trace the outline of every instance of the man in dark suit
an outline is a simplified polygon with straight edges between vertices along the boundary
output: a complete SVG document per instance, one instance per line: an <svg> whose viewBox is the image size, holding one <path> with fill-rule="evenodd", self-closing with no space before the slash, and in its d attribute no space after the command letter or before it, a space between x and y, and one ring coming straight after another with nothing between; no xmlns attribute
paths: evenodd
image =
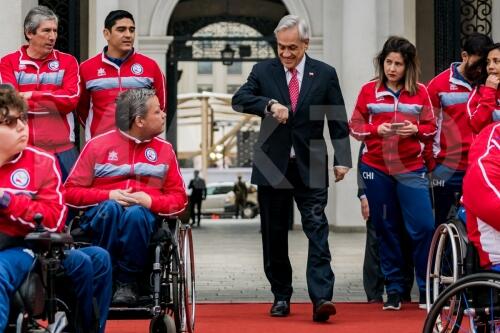
<svg viewBox="0 0 500 333"><path fill-rule="evenodd" d="M294 198L301 214L303 229L309 240L307 271L308 292L313 303L313 321L327 321L336 311L332 302L334 278L330 263L331 259L328 242L328 223L324 210L327 203L328 171L328 160L326 144L323 136L325 115L327 117L330 136L335 152L333 164L336 182L342 180L351 166L351 158L346 111L335 69L325 63L312 59L305 54L309 41L309 33L305 22L297 16L289 15L282 18L275 30L279 58L255 64L246 82L235 94L232 101L233 108L237 111L262 116L259 140L255 148L252 177L252 183L257 184L260 209L265 272L275 298L270 315L282 317L289 315L292 290L292 271L288 255L288 241L289 201Z"/></svg>
<svg viewBox="0 0 500 333"><path fill-rule="evenodd" d="M206 199L207 193L206 185L204 179L199 176L199 171L195 169L194 174L194 178L190 182L188 187L191 191L189 198L190 214L192 221L192 225L197 225L197 227L200 227L201 216L202 206L202 201Z"/></svg>

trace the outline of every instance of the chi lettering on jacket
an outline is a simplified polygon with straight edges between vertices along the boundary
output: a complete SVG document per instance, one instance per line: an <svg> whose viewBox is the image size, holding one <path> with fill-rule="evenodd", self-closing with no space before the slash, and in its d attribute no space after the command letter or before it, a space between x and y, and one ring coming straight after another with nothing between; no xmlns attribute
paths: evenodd
<svg viewBox="0 0 500 333"><path fill-rule="evenodd" d="M363 179L374 180L374 172L370 172L364 171L363 173L362 171L362 175Z"/></svg>

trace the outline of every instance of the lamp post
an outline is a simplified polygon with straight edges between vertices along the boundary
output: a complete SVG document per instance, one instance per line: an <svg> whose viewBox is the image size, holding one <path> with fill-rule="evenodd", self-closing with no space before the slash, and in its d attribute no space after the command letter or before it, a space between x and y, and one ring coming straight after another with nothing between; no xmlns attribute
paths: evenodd
<svg viewBox="0 0 500 333"><path fill-rule="evenodd" d="M220 51L223 65L225 65L229 66L233 64L233 60L234 58L235 52L231 47L229 44L226 44L223 50Z"/></svg>

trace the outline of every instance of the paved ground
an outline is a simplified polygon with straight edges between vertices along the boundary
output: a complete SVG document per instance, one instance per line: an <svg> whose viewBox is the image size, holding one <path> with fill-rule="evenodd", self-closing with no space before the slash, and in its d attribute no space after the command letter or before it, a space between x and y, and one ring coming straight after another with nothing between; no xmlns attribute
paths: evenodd
<svg viewBox="0 0 500 333"><path fill-rule="evenodd" d="M201 221L201 228L193 228L194 238L198 302L270 302L273 298L262 268L261 237L259 230L259 218L250 220L232 219L224 219L214 220L206 219ZM334 292L335 301L366 301L362 283L362 266L364 251L365 233L348 233L330 232L329 242L333 257L332 263L336 277ZM294 294L292 298L292 302L309 301L306 287L305 274L307 251L307 239L301 229L290 231L289 236L289 248L293 269L293 280Z"/></svg>

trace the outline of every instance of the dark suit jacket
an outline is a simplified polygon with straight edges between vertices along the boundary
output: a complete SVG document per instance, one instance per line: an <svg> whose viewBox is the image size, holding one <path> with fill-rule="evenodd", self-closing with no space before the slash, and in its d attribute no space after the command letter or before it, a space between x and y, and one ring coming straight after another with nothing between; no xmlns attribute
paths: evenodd
<svg viewBox="0 0 500 333"><path fill-rule="evenodd" d="M328 186L327 148L323 135L325 114L327 118L330 136L335 151L334 158L334 165L352 167L346 110L335 69L325 63L312 59L306 55L306 59L299 97L295 112L289 114L289 119L286 124L280 124L270 115L264 113L269 100L274 99L286 106L291 105L284 67L278 59L264 61L255 65L246 82L235 94L232 101L233 109L240 112L258 115L262 117L259 139L255 147L252 177L252 183L259 185L268 185L285 188L292 186L285 178L292 143L295 150L300 177L305 185L314 188L323 188Z"/></svg>

